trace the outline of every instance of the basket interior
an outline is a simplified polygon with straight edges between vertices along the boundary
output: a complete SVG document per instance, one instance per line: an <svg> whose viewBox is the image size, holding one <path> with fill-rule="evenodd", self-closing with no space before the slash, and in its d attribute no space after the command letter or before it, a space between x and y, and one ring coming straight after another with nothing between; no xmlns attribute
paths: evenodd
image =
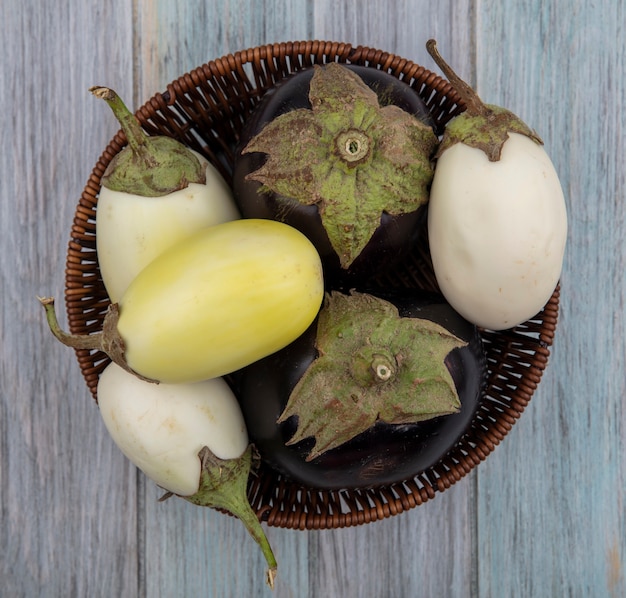
<svg viewBox="0 0 626 598"><path fill-rule="evenodd" d="M337 528L367 523L400 513L427 501L465 476L493 450L507 434L531 399L546 366L557 323L559 302L558 287L543 311L531 320L511 330L501 332L481 331L488 362L487 386L471 424L457 444L437 465L401 483L368 489L330 491L304 487L277 473L262 462L249 484L249 499L254 510L267 525L298 529ZM172 136L206 156L230 183L232 161L242 126L267 89L289 74L307 67L332 61L356 64L384 70L409 84L426 103L441 131L448 121L463 110L463 104L448 82L423 67L393 54L366 47L334 42L308 41L262 46L229 55L203 65L170 83L165 92L156 94L136 112L147 133ZM73 222L67 256L65 297L70 330L77 335L100 331L109 301L100 276L95 241L95 216L101 177L110 161L127 143L122 131L116 134L96 163L80 198ZM425 230L411 255L380 281L390 287L437 291L437 286L429 256L427 235ZM97 399L97 378L110 361L104 353L77 350L77 360L92 396Z"/></svg>

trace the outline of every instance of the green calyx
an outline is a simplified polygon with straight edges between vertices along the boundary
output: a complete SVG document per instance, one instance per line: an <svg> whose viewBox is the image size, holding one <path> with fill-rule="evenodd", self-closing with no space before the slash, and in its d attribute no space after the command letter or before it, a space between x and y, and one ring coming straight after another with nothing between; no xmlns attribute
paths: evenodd
<svg viewBox="0 0 626 598"><path fill-rule="evenodd" d="M443 138L434 157L439 157L446 149L458 142L481 150L486 154L490 161L498 161L501 155L502 147L509 137L509 133L513 132L525 135L541 144L541 139L517 117L511 112L501 107L486 104L484 113L475 115L469 112L462 113L448 124Z"/></svg>
<svg viewBox="0 0 626 598"><path fill-rule="evenodd" d="M239 519L260 547L268 565L267 582L273 589L277 568L277 563L271 547L256 515L252 509L247 497L247 487L252 461L252 448L250 445L240 458L226 460L220 459L213 454L208 447L204 447L199 453L201 464L201 474L199 490L194 495L181 497L193 504L227 511Z"/></svg>
<svg viewBox="0 0 626 598"><path fill-rule="evenodd" d="M381 106L377 96L357 75L341 64L332 63L316 67L310 85L309 98L312 108L293 110L272 120L244 148L243 153L262 152L268 155L265 164L246 178L262 183L262 191L271 191L305 205L316 205L329 238L343 268L348 268L365 247L378 227L383 212L393 215L414 212L427 202L433 174L431 156L436 146L437 138L431 128L412 115L393 105Z"/></svg>
<svg viewBox="0 0 626 598"><path fill-rule="evenodd" d="M315 445L307 457L308 462L348 441L380 421L392 424L413 423L458 412L460 405L458 393L444 361L449 352L467 344L431 320L401 317L393 304L369 294L353 292L348 295L334 292L327 295L317 323L316 346L319 355L309 367L293 390L278 422L284 422L292 416L297 416L297 430L287 444L295 444L309 437L315 438Z"/></svg>
<svg viewBox="0 0 626 598"><path fill-rule="evenodd" d="M101 179L102 185L109 189L149 197L160 197L185 188L191 183L206 184L206 171L196 156L180 142L167 136L150 137L142 129L137 118L133 115L115 92L109 88L96 86L89 89L95 96L107 102L120 124L128 141L128 146L114 156Z"/></svg>
<svg viewBox="0 0 626 598"><path fill-rule="evenodd" d="M540 137L518 117L507 109L497 106L484 104L474 90L456 74L440 55L436 46L436 41L431 39L426 44L427 50L465 104L466 110L447 124L444 135L435 155L436 159L447 149L458 142L479 149L485 153L490 161L498 161L501 155L502 147L509 137L509 133L523 134L539 144L543 144Z"/></svg>

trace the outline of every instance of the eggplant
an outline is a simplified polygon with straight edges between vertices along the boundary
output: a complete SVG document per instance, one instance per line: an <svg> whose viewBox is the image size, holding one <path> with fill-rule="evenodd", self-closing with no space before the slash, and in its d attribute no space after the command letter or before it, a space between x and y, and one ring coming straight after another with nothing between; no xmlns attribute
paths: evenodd
<svg viewBox="0 0 626 598"><path fill-rule="evenodd" d="M461 405L456 413L405 423L389 423L376 418L372 425L352 438L312 458L317 441L315 437L299 438L296 443L300 417L289 415L287 408L293 391L320 356L317 345L319 317L300 338L282 350L241 370L236 377L237 394L250 437L264 461L278 472L305 486L322 489L356 489L391 484L408 479L433 466L453 448L469 425L478 407L485 384L487 367L481 339L476 327L458 315L440 295L401 290L390 292L372 291L371 295L383 298L395 307L401 319L425 320L443 327L462 342L445 356L444 364L451 377ZM345 426L345 416L336 416L328 413L329 424L319 423L320 428ZM325 417L324 411L318 411L316 417ZM337 385L343 381L336 377Z"/></svg>
<svg viewBox="0 0 626 598"><path fill-rule="evenodd" d="M288 180L300 192L308 179L318 180L311 163L331 162L337 158L335 151L306 154L306 147L315 142L314 135L308 137L296 127L288 127L263 146L252 142L269 126L290 113L311 111L310 85L317 67L305 69L291 75L268 90L244 126L233 165L233 191L236 202L244 218L265 218L283 221L304 233L316 247L322 259L327 285L330 289L340 284L366 284L375 272L381 272L403 257L416 240L419 224L424 215L433 173L431 156L436 147L435 123L425 103L409 85L384 71L370 67L332 64L323 68L346 69L357 76L365 89L373 91L382 110L393 107L384 120L378 124L379 133L370 132L374 127L357 129L356 142L362 132L371 140L373 158L353 167L330 166L319 175L326 182L341 171L356 179L345 185L378 185L369 189L370 194L358 192L353 198L355 218L335 221L336 213L318 197L318 188L312 193L303 190L304 197L299 198L276 191ZM340 251L332 231L361 227L358 221L372 204L372 223L363 234L369 240L357 254L348 256ZM270 160L267 154L286 136L292 135L289 140L296 149L287 158L282 153L264 177L253 178ZM379 129L410 132L410 141L403 145L407 138L395 133L393 139L381 139ZM329 146L334 146L343 133L327 139ZM383 171L382 164L388 153L394 154ZM337 111L351 112L351 104L347 107L337 107ZM310 194L319 198L313 203L307 203ZM304 162L295 167L296 156ZM280 180L267 183L273 175ZM341 204L343 199L332 198L335 203ZM340 70L333 77L343 76ZM371 120L383 119L378 115ZM262 147L264 151L252 150Z"/></svg>

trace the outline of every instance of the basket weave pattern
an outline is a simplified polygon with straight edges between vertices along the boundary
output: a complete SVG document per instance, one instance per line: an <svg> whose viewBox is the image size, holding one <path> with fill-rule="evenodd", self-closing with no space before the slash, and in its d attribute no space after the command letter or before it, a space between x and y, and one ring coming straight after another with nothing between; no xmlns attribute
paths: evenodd
<svg viewBox="0 0 626 598"><path fill-rule="evenodd" d="M535 318L509 331L499 332L482 331L489 372L487 386L473 421L455 447L435 466L404 482L370 489L330 491L304 487L275 472L262 462L249 484L249 500L260 518L272 526L300 529L337 528L367 523L401 513L425 502L457 482L489 455L508 433L531 399L547 363L558 319L559 293L558 287L543 311ZM205 155L229 182L235 148L244 122L267 89L289 74L307 67L332 61L362 65L384 70L409 84L425 101L441 131L448 121L463 110L463 104L447 82L421 66L393 54L366 47L333 42L307 41L263 46L235 53L205 64L169 84L166 91L155 95L136 112L147 133L171 136ZM95 217L101 177L110 161L127 143L122 131L116 134L96 163L80 198L73 222L67 256L65 297L70 330L77 335L100 331L109 302L99 271L95 240ZM438 290L428 250L426 230L409 258L379 281L390 287ZM77 359L89 389L96 400L98 377L109 361L103 353L77 350Z"/></svg>

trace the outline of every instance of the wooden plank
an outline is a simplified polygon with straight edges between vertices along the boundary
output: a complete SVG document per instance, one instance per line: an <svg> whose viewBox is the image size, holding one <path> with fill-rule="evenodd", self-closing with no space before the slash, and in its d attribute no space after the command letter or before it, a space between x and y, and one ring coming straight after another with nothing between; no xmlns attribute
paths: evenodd
<svg viewBox="0 0 626 598"><path fill-rule="evenodd" d="M426 52L425 45L429 38L437 39L440 51L445 53L466 73L474 74L474 2L469 0L426 3L415 0L397 0L393 5L372 1L349 0L339 3L328 0L321 0L314 3L314 38L348 42L357 45L363 45L393 53L434 70L434 64Z"/></svg>
<svg viewBox="0 0 626 598"><path fill-rule="evenodd" d="M279 598L285 596L303 596L308 585L308 536L299 532L269 528L267 532L279 562L279 574L275 591L271 593L264 583L265 564L260 551L237 520L214 511L199 509L179 500L156 503L158 492L148 482L145 503L145 542L146 592L148 596L248 596L273 595ZM311 24L308 3L303 0L253 2L249 0L236 0L220 3L197 0L181 3L163 2L139 2L136 25L138 64L136 75L136 96L139 104L186 72L211 60L232 52L267 43L310 38Z"/></svg>
<svg viewBox="0 0 626 598"><path fill-rule="evenodd" d="M310 596L414 596L469 595L473 580L472 554L473 550L472 522L474 494L474 478L470 476L445 493L407 513L373 524L345 530L329 530L312 536L311 547ZM316 2L314 10L314 38L351 42L384 50L414 61L434 71L434 66L425 49L425 43L431 37L437 38L441 51L455 57L467 72L473 72L473 19L471 2L422 3L402 0L392 4L350 1L339 4L329 1Z"/></svg>
<svg viewBox="0 0 626 598"><path fill-rule="evenodd" d="M4 100L3 134L0 139L0 274L2 293L0 328L2 355L0 362L0 543L3 547L0 562L1 595L11 596L137 596L139 592L137 541L136 474L105 434L97 410L87 392L72 351L61 346L49 335L36 295L54 294L60 299L59 310L63 314L64 263L70 226L78 198L96 159L116 129L103 104L96 102L87 90L95 82L107 81L128 95L132 90L132 40L128 2L111 2L104 9L95 3L73 1L57 4L27 0L18 4L3 2L0 8L0 34L4 44L1 77Z"/></svg>
<svg viewBox="0 0 626 598"><path fill-rule="evenodd" d="M309 583L307 535L300 532L264 527L279 564L276 586L273 592L265 584L266 563L259 549L240 522L233 518L209 509L198 508L180 499L170 499L162 503L157 502L160 492L151 485L147 490L146 508L146 579L147 595L151 597L186 596L302 596Z"/></svg>
<svg viewBox="0 0 626 598"><path fill-rule="evenodd" d="M470 596L472 582L472 515L473 479L468 478L434 499L410 511L380 522L339 530L328 530L314 533L310 551L309 596L352 596L367 597L390 596L396 597L431 596Z"/></svg>
<svg viewBox="0 0 626 598"><path fill-rule="evenodd" d="M626 184L623 166L626 124L626 93L622 76L625 66L624 26L626 15L623 3L605 2L584 5L564 0L558 2L482 3L478 17L477 50L478 89L484 100L510 107L540 133L562 179L569 206L570 233L562 284L562 311L550 367L526 414L503 444L478 471L478 584L480 596L626 596L626 521L625 517L626 467L626 417L624 412L626 343L624 322L626 246L623 241L626 221Z"/></svg>
<svg viewBox="0 0 626 598"><path fill-rule="evenodd" d="M269 43L310 39L312 34L311 3L306 0L264 0L260 3L249 0L230 0L226 2L210 2L203 0L192 0L185 2L177 2L140 0L136 11L137 85L137 102L142 103L158 91L162 91L169 82L203 64L226 54Z"/></svg>

